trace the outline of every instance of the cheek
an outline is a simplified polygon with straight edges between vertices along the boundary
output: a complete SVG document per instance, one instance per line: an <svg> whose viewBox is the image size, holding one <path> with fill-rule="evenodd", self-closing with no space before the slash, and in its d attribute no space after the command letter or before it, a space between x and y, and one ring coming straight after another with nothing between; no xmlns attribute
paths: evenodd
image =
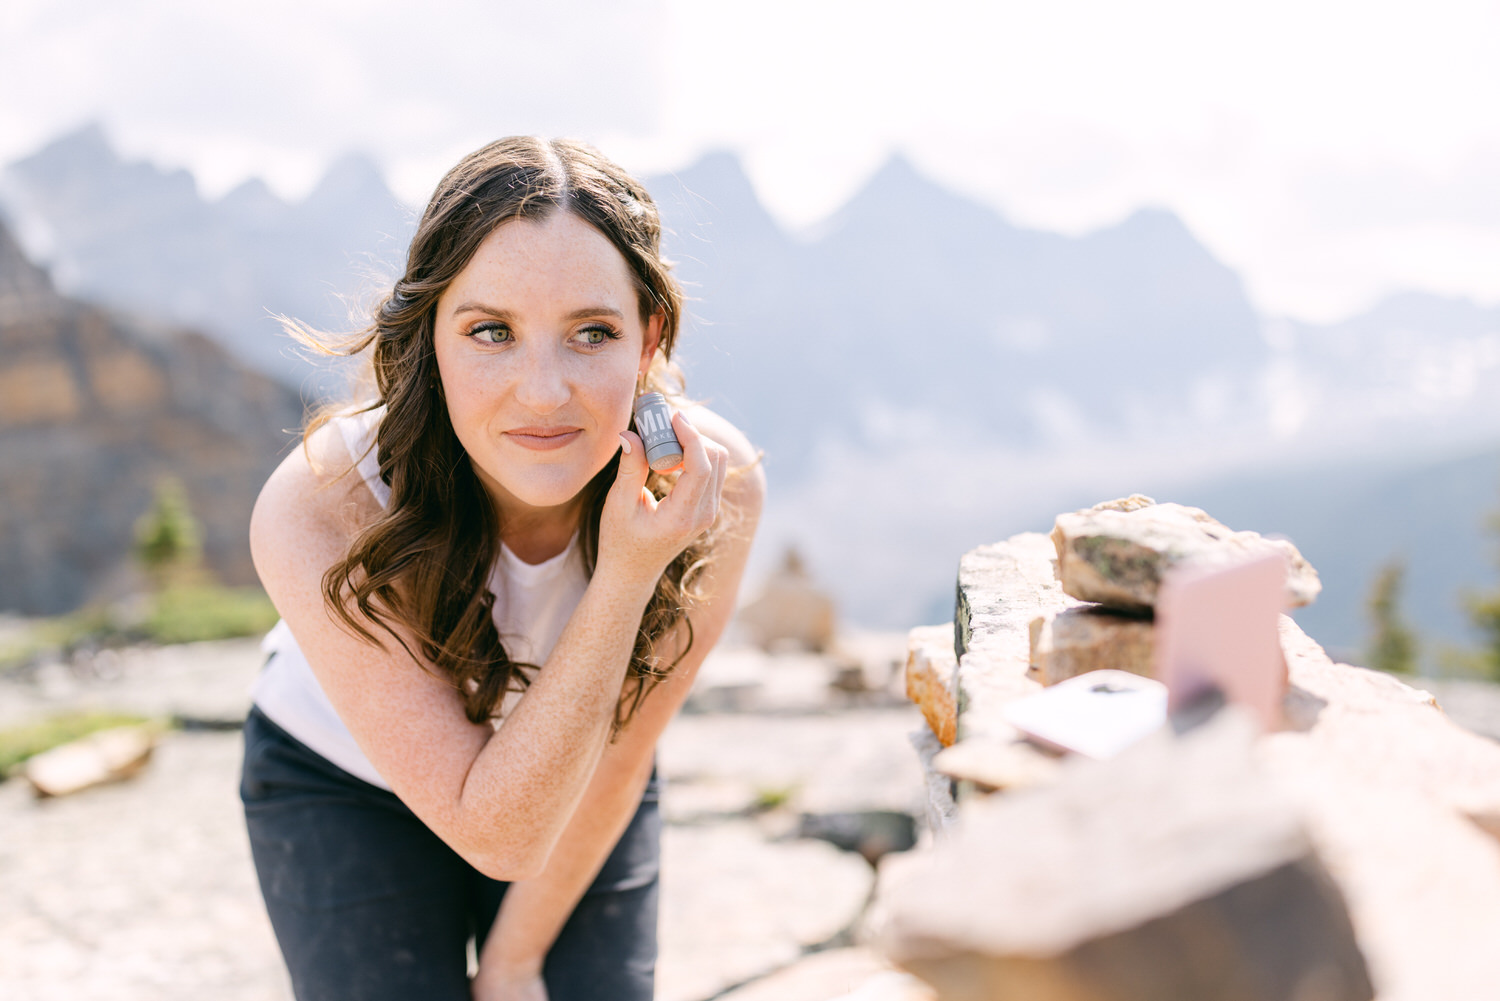
<svg viewBox="0 0 1500 1001"><path fill-rule="evenodd" d="M633 365L618 364L612 366L609 372L595 382L590 391L592 407L603 427L612 431L623 431L628 427L631 419L636 389L637 371Z"/></svg>

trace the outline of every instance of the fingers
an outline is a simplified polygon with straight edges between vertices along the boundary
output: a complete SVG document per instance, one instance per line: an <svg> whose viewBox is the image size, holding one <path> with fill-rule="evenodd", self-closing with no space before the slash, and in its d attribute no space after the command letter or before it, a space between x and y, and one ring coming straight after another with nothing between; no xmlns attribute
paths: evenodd
<svg viewBox="0 0 1500 1001"><path fill-rule="evenodd" d="M702 435L685 415L679 413L674 416L674 429L678 432L684 455L683 477L702 478L702 489L712 489L719 469L724 466L728 452L715 441Z"/></svg>
<svg viewBox="0 0 1500 1001"><path fill-rule="evenodd" d="M622 490L632 497L640 495L645 485L649 469L642 440L636 433L628 430L620 433L622 451L614 489Z"/></svg>
<svg viewBox="0 0 1500 1001"><path fill-rule="evenodd" d="M681 515L692 522L697 531L707 530L715 518L728 464L728 452L723 446L701 434L685 415L678 413L674 415L674 430L683 449L684 460L681 473L668 499Z"/></svg>
<svg viewBox="0 0 1500 1001"><path fill-rule="evenodd" d="M648 566L658 575L662 566L714 525L729 462L729 453L722 445L700 433L683 414L673 414L673 427L684 455L681 471L660 502L645 485L650 471L641 437L628 431L620 435L622 449L617 476L606 502L600 529L600 555L633 570Z"/></svg>
<svg viewBox="0 0 1500 1001"><path fill-rule="evenodd" d="M696 471L701 472L707 468L705 463L695 463L694 459L706 459L705 448L707 441L686 416L681 411L673 412L672 422L674 432L682 449L683 461L678 468L683 469L684 475Z"/></svg>

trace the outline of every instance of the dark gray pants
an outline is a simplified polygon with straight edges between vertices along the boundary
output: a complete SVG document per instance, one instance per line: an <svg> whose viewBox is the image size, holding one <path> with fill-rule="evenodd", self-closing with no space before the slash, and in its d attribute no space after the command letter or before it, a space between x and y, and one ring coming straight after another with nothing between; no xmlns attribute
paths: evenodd
<svg viewBox="0 0 1500 1001"><path fill-rule="evenodd" d="M469 1001L465 948L472 937L481 948L508 885L483 876L444 844L393 794L351 776L299 742L253 707L245 724L245 755L241 790L252 851L263 895L299 1001ZM546 959L543 973L551 1001L650 1001L654 992L660 828L658 779L654 772L640 806L597 878L567 922Z"/></svg>

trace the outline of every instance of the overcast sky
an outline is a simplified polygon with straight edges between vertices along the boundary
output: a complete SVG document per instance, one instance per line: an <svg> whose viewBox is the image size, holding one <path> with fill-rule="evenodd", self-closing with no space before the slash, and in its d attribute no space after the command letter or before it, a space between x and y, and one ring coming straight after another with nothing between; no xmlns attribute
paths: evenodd
<svg viewBox="0 0 1500 1001"><path fill-rule="evenodd" d="M375 155L401 196L417 204L457 156L498 135L522 132L584 136L643 174L683 166L711 147L739 151L766 205L790 227L808 226L835 209L895 149L932 177L993 206L1017 223L1077 233L1114 222L1143 204L1172 207L1220 258L1243 273L1260 308L1308 319L1336 319L1393 290L1412 287L1500 300L1500 0L1406 2L1302 0L1208 3L1198 0L1028 0L1024 3L769 0L535 1L395 0L0 0L0 162L7 162L88 121L99 120L126 154L193 170L210 196L258 174L289 198L305 194L332 156L356 148Z"/></svg>

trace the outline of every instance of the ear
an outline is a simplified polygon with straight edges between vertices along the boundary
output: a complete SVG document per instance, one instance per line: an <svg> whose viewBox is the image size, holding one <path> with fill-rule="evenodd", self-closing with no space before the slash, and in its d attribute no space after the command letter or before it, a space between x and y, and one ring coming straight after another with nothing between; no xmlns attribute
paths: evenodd
<svg viewBox="0 0 1500 1001"><path fill-rule="evenodd" d="M647 371L660 345L665 316L663 312L659 311L652 315L645 326L642 353L638 370L643 377Z"/></svg>

